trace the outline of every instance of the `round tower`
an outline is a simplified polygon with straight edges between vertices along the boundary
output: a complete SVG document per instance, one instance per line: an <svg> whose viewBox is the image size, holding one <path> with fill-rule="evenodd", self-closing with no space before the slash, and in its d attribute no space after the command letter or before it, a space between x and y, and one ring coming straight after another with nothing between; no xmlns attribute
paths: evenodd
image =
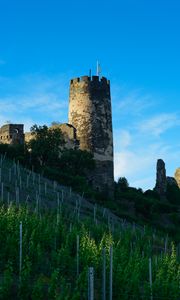
<svg viewBox="0 0 180 300"><path fill-rule="evenodd" d="M110 82L105 77L99 78L99 76L92 76L92 78L88 76L82 76L84 77L72 79L70 83L69 112L69 123L75 127L77 131L77 139L79 139L80 145L80 149L92 152L96 161L96 169L92 175L91 179L93 186L103 191L109 191L112 196L112 193L114 181L113 170L113 147L112 124L111 99L110 92Z"/></svg>

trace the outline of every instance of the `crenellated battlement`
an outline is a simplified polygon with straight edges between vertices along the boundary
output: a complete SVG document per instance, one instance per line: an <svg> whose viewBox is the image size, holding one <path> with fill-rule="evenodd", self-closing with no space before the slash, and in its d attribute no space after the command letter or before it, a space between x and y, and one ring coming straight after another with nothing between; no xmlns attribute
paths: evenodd
<svg viewBox="0 0 180 300"><path fill-rule="evenodd" d="M105 85L110 85L110 81L105 78L106 77L93 76L89 77L91 76L82 76L80 77L79 77L71 79L70 83L71 85L76 84L82 82L89 83L89 82L97 84L98 83L102 85L102 84Z"/></svg>

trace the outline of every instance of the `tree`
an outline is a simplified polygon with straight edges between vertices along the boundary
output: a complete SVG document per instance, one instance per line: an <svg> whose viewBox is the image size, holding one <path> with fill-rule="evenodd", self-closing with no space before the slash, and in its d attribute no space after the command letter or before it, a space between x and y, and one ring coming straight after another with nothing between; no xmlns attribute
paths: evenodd
<svg viewBox="0 0 180 300"><path fill-rule="evenodd" d="M93 158L93 154L87 151L77 150L69 149L63 151L60 160L60 167L64 172L68 172L72 176L85 176L89 174L87 173L93 170L95 166L95 162Z"/></svg>
<svg viewBox="0 0 180 300"><path fill-rule="evenodd" d="M178 186L171 184L167 184L167 189L166 196L168 201L173 204L178 205L180 204L180 190Z"/></svg>
<svg viewBox="0 0 180 300"><path fill-rule="evenodd" d="M33 137L27 144L27 146L31 153L32 161L35 165L44 166L49 165L53 166L56 163L60 156L64 143L63 135L60 129L61 128L51 128L49 129L46 125L40 126L35 125L31 127L31 132L33 136Z"/></svg>
<svg viewBox="0 0 180 300"><path fill-rule="evenodd" d="M118 179L118 183L117 183L120 190L123 191L127 190L127 189L129 186L129 184L126 178L125 177L121 177Z"/></svg>

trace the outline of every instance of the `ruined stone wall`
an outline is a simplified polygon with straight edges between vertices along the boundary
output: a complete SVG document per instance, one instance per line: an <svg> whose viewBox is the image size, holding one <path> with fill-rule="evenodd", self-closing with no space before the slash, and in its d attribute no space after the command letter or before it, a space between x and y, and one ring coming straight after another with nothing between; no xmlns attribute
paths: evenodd
<svg viewBox="0 0 180 300"><path fill-rule="evenodd" d="M0 129L0 142L6 144L23 144L24 142L24 125L22 124L5 124L7 125L3 125Z"/></svg>
<svg viewBox="0 0 180 300"><path fill-rule="evenodd" d="M78 149L79 147L79 141L77 139L76 132L76 128L70 124L66 123L62 123L62 124L53 125L53 126L49 128L60 128L64 138L65 143L64 147L67 149Z"/></svg>
<svg viewBox="0 0 180 300"><path fill-rule="evenodd" d="M180 189L180 168L177 168L174 176L179 187Z"/></svg>
<svg viewBox="0 0 180 300"><path fill-rule="evenodd" d="M76 128L74 128L71 124L65 123L61 123L63 124L57 124L53 125L48 129L50 130L54 128L59 128L61 131L63 135L65 143L63 147L63 148L70 149L78 149L79 147L79 141L77 140L76 133ZM25 142L29 142L30 140L35 138L35 134L34 136L31 132L26 132L25 135Z"/></svg>
<svg viewBox="0 0 180 300"><path fill-rule="evenodd" d="M69 112L69 118L68 122L76 128L77 132L77 138L80 142L80 149L89 151L93 153L97 165L96 170L92 176L93 185L102 190L112 190L114 181L113 170L113 148L112 125L111 100L110 91L110 83L106 78L102 77L100 80L98 76L87 77L89 76L82 76L84 77L72 79L70 83Z"/></svg>
<svg viewBox="0 0 180 300"><path fill-rule="evenodd" d="M34 138L34 135L30 132L25 132L25 142L27 143L32 139Z"/></svg>

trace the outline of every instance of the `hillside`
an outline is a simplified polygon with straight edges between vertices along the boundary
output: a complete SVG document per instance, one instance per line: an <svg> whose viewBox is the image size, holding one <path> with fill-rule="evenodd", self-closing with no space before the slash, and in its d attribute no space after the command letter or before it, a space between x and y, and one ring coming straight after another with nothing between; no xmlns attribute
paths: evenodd
<svg viewBox="0 0 180 300"><path fill-rule="evenodd" d="M179 244L180 238L180 190L178 186L167 183L167 188L166 193L162 198L155 190L148 190L144 192L140 189L130 187L126 178L119 178L118 182L113 182L110 191L115 190L114 199L111 198L112 194L108 192L107 187L102 186L102 190L92 183L96 180L97 163L93 158L92 153L78 149L67 149L64 144L64 139L63 134L58 127L48 129L47 125L41 126L34 125L31 129L31 135L37 137L22 145L16 144L11 145L5 144L0 144L0 152L4 161L1 169L2 177L2 196L9 202L12 197L17 202L26 202L35 208L41 211L43 207L56 207L58 202L60 206L65 205L70 211L70 214L73 209L79 218L91 214L98 222L102 215L109 224L113 218L112 224L118 222L122 223L125 220L140 226L147 225L159 230L170 236ZM14 164L9 167L7 157L14 159ZM75 210L72 206L76 203ZM44 178L52 179L51 181ZM22 167L20 163L26 167ZM110 216L113 211L112 217Z"/></svg>
<svg viewBox="0 0 180 300"><path fill-rule="evenodd" d="M141 225L148 225L154 228L158 229L167 234L167 233L174 238L178 244L180 240L180 229L179 231L180 223L180 190L177 186L168 184L167 189L166 195L162 198L158 195L156 191L152 190L143 191L140 189L133 188L128 186L127 180L124 178L120 178L118 183L115 184L115 200L112 204L112 201L108 201L107 204L114 212L123 218L124 217L130 221L135 222ZM124 180L126 184L124 186Z"/></svg>
<svg viewBox="0 0 180 300"><path fill-rule="evenodd" d="M149 299L152 292L154 299L179 299L179 282L180 278L179 249L172 242L171 238L149 227L137 225L117 216L108 209L88 201L83 196L73 192L71 188L60 185L56 182L48 180L39 174L27 169L1 155L0 162L1 194L0 227L1 244L0 253L1 257L0 270L0 299L87 299L88 291L88 267L94 267L94 298L88 299L102 299L102 295L110 296L112 291L113 299ZM150 265L152 266L152 285L149 277Z"/></svg>
<svg viewBox="0 0 180 300"><path fill-rule="evenodd" d="M1 258L0 267L1 271L0 290L0 299L86 299L88 292L88 267L94 267L94 287L92 291L95 297L89 299L102 299L102 294L106 292L107 298L110 293L111 288L109 275L112 274L112 289L113 299L149 299L151 294L151 287L155 299L179 299L179 266L174 245L157 234L145 229L141 232L135 228L130 230L121 226L110 230L105 226L96 224L92 219L81 222L69 215L67 211L63 209L61 211L39 214L24 207L12 205L5 207L1 205L0 216L1 244L0 252ZM151 258L152 274L152 287L149 275L149 258ZM111 258L113 263L110 268ZM104 279L104 285L101 284ZM104 264L104 272L102 270Z"/></svg>
<svg viewBox="0 0 180 300"><path fill-rule="evenodd" d="M34 211L39 215L45 212L52 212L58 208L61 212L62 209L67 211L69 215L79 220L82 219L89 218L93 219L96 224L103 223L108 227L113 226L121 226L122 223L124 227L132 227L132 224L112 213L109 209L99 205L97 203L93 203L84 198L83 194L79 194L72 191L72 188L58 184L56 181L52 181L33 171L25 168L23 166L16 162L6 158L6 155L0 155L0 181L1 183L0 188L1 202L6 205L16 205L18 208L21 204L27 206L30 210ZM136 223L133 225L139 227Z"/></svg>

